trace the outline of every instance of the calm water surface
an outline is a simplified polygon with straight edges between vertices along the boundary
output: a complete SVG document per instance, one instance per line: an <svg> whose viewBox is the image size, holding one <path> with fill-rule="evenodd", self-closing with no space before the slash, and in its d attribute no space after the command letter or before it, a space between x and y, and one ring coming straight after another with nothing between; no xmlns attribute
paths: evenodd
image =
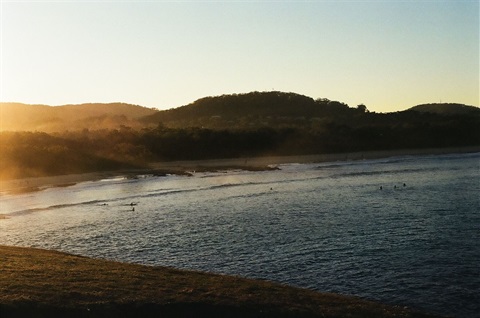
<svg viewBox="0 0 480 318"><path fill-rule="evenodd" d="M0 220L0 244L47 248L94 257L152 265L162 265L266 279L317 290L347 294L457 317L480 317L480 154L472 154L392 158L351 162L282 165L280 171L250 172L198 173L193 177L163 177L141 176L137 179L114 179L82 183L66 188L54 188L22 195L0 195L0 212L10 218Z"/></svg>

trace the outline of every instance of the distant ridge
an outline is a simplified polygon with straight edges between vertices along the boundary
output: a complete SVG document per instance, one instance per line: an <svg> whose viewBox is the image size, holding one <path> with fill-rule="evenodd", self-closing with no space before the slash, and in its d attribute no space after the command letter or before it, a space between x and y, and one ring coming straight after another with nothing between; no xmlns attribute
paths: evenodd
<svg viewBox="0 0 480 318"><path fill-rule="evenodd" d="M366 105L360 104L353 108L341 102L324 99L315 99L298 94L273 91L205 97L185 106L163 111L123 103L70 105L53 107L42 105L0 104L0 168L0 179L16 178L147 167L153 162L279 156L324 154L411 149L475 147L480 145L480 112L477 107L455 104L435 104L419 105L406 110L388 113L370 112Z"/></svg>
<svg viewBox="0 0 480 318"><path fill-rule="evenodd" d="M250 129L268 127L277 129L295 127L299 128L320 127L331 123L356 127L361 126L383 125L387 124L393 126L400 121L408 121L412 122L425 121L427 116L446 115L480 115L480 108L461 104L427 104L414 106L407 110L387 113L368 112L367 106L363 104L353 107L339 101L333 101L326 98L314 99L310 97L289 92L270 91L272 92L255 92L205 97L184 106L158 112L147 116L140 120L146 125L160 125L170 128L198 127L212 129ZM415 112L421 112L423 117L419 118Z"/></svg>
<svg viewBox="0 0 480 318"><path fill-rule="evenodd" d="M54 106L40 105L33 105L18 103L0 103L0 130L7 131L38 131L51 132L69 130L77 130L93 128L117 128L122 125L129 126L139 126L137 119L157 112L157 110L135 105L123 103L92 103L73 105Z"/></svg>
<svg viewBox="0 0 480 318"><path fill-rule="evenodd" d="M215 122L222 122L225 128L230 128L234 125L252 124L252 120L266 119L276 123L286 120L321 117L345 113L351 110L347 104L327 99L314 99L310 97L289 92L270 91L272 92L253 92L242 94L233 94L201 98L187 105L159 112L143 118L143 123L150 124L160 122L170 127L184 127L189 126L206 127L215 126Z"/></svg>
<svg viewBox="0 0 480 318"><path fill-rule="evenodd" d="M406 110L388 113L369 112L364 104L352 107L342 102L321 98L316 99L296 93L275 91L263 92L255 92L204 97L184 106L161 111L136 105L121 103L93 103L74 105L52 106L15 103L0 103L0 131L38 131L47 132L76 131L86 129L98 130L128 127L137 129L161 126L169 128L201 128L221 130L270 128L274 129L295 128L321 130L331 124L353 127L368 126L394 126L400 121L406 120L410 122L427 121L428 116L445 116L472 116L480 119L480 108L456 103L437 103L417 105ZM419 118L415 113L421 113L423 117Z"/></svg>
<svg viewBox="0 0 480 318"><path fill-rule="evenodd" d="M423 104L412 107L410 110L426 113L431 113L445 115L480 115L480 108L478 107L461 104L455 103L433 103L429 104Z"/></svg>

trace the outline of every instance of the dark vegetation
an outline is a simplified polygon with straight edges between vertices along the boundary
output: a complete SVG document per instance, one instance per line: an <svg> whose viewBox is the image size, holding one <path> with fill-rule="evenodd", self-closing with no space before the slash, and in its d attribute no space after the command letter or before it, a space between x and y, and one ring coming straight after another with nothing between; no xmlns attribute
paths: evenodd
<svg viewBox="0 0 480 318"><path fill-rule="evenodd" d="M426 104L414 106L410 109L420 112L433 113L443 115L469 115L478 116L478 108L461 104L449 103L436 103L432 104Z"/></svg>
<svg viewBox="0 0 480 318"><path fill-rule="evenodd" d="M155 111L137 106L122 104L97 104L68 106L62 111L57 109L56 126L70 129L56 130L46 124L45 120L50 116L28 116L28 106L17 106L25 109L21 119L30 122L37 120L38 127L47 126L49 133L38 132L3 131L0 135L0 178L12 178L143 167L154 161L187 160L246 157L270 155L295 155L352 152L374 150L411 149L474 146L480 145L480 108L456 104L438 104L420 105L404 111L389 113L370 113L365 105L350 107L343 103L326 99L314 99L293 93L271 92L253 92L248 94L228 95L202 98L189 105L165 111ZM37 113L39 107L53 111L47 106L29 106ZM11 121L4 110L2 123ZM105 125L97 118L103 118ZM25 125L25 130L32 126Z"/></svg>
<svg viewBox="0 0 480 318"><path fill-rule="evenodd" d="M352 297L316 292L263 281L160 267L153 267L98 260L51 251L13 247L0 246L0 258L2 266L0 273L0 317L191 317L404 317L432 317L434 316L413 311L402 306L390 306Z"/></svg>

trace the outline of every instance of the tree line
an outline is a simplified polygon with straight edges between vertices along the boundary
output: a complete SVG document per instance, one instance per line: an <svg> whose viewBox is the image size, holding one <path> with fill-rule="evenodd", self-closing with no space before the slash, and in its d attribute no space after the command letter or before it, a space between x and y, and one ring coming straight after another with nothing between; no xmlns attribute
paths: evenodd
<svg viewBox="0 0 480 318"><path fill-rule="evenodd" d="M172 128L160 123L154 128L135 129L124 126L117 129L66 131L60 133L28 132L0 132L0 178L15 178L147 167L150 162L161 161L248 157L270 155L288 155L334 153L374 150L386 150L411 148L454 147L480 145L480 126L478 117L461 115L447 116L411 111L387 114L373 114L361 109L352 109L348 117L314 119L306 117L295 124L276 126L263 125L238 128L224 128L186 127Z"/></svg>

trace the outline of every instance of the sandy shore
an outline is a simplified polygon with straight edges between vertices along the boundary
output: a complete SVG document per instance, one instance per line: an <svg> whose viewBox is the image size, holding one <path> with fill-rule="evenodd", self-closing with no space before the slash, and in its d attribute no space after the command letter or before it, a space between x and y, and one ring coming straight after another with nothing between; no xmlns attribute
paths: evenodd
<svg viewBox="0 0 480 318"><path fill-rule="evenodd" d="M471 153L480 152L480 146L475 147L440 148L418 149L407 149L399 150L377 151L353 152L349 153L329 154L304 155L300 156L274 156L246 158L222 159L195 161L187 161L161 162L152 164L152 168L184 168L188 170L197 167L211 167L215 168L230 167L257 167L293 163L314 163L357 160L375 159L402 156L434 155L460 153Z"/></svg>
<svg viewBox="0 0 480 318"><path fill-rule="evenodd" d="M152 163L148 169L140 170L117 171L77 174L32 178L8 180L0 181L0 193L19 193L35 191L50 187L57 187L73 185L80 182L93 181L121 176L132 177L136 175L147 174L155 174L159 175L172 174L183 174L190 171L213 171L227 169L264 170L277 165L292 163L314 163L358 160L375 159L402 156L435 155L454 153L471 153L480 152L480 146L474 147L452 148L411 149L384 151L370 151L349 153L308 155L300 156L279 156L244 158L223 159L188 161L182 161L162 162Z"/></svg>

